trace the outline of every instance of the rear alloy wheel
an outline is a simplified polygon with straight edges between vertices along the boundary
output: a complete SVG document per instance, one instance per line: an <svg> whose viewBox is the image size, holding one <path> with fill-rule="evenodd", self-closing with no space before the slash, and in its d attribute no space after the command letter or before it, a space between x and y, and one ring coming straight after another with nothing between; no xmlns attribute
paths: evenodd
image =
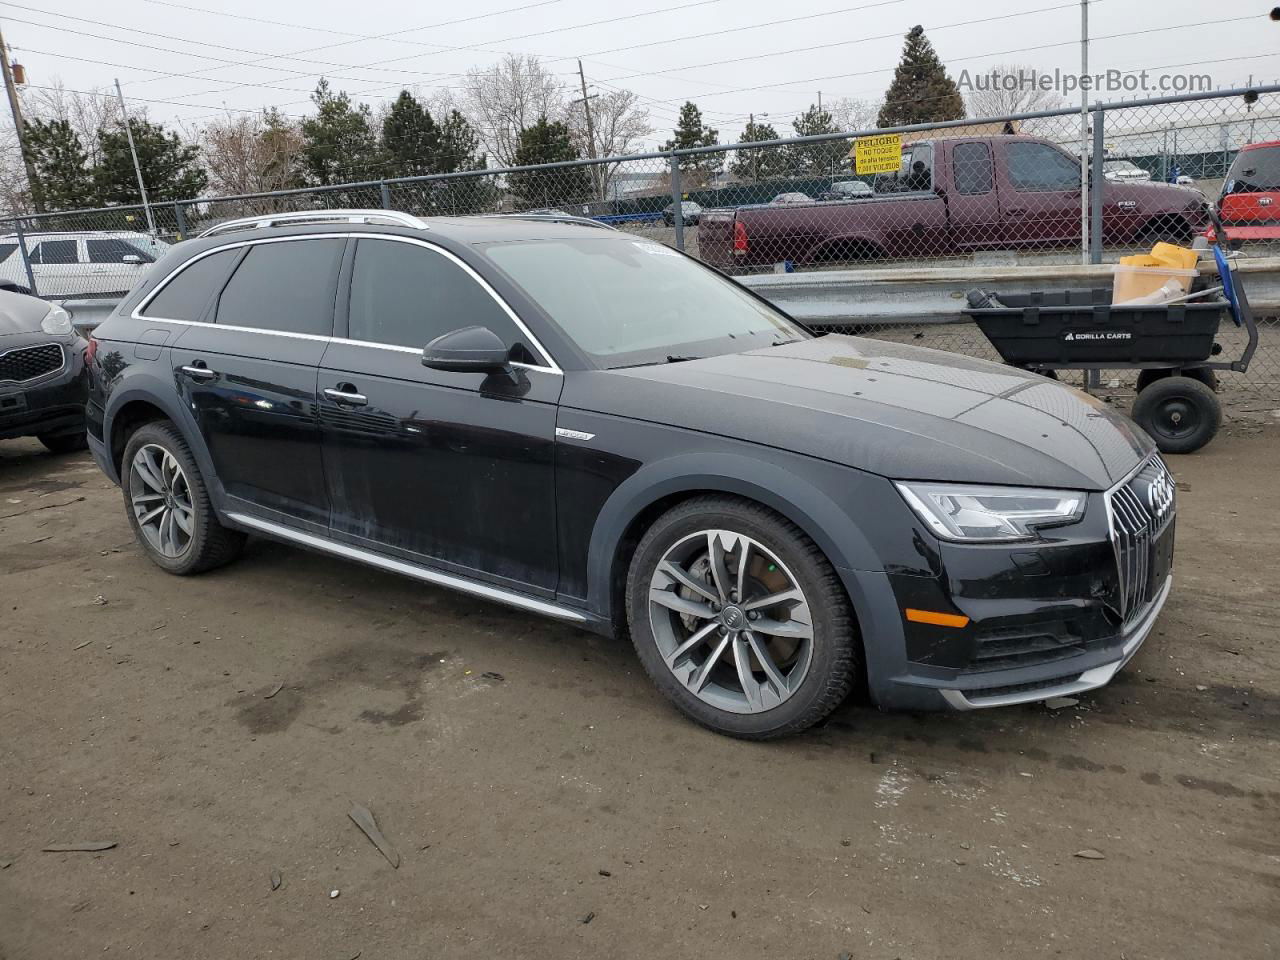
<svg viewBox="0 0 1280 960"><path fill-rule="evenodd" d="M1150 435L1161 452L1173 454L1190 453L1206 445L1216 434L1221 422L1221 406L1215 394L1200 380L1184 376L1172 376L1155 380L1138 394L1131 411L1133 420Z"/></svg>
<svg viewBox="0 0 1280 960"><path fill-rule="evenodd" d="M151 560L168 572L181 575L197 573L225 564L237 556L244 542L244 535L224 527L217 521L199 470L183 438L170 423L159 421L144 425L128 440L122 461L122 484L128 518L136 536Z"/></svg>
<svg viewBox="0 0 1280 960"><path fill-rule="evenodd" d="M857 643L844 590L819 549L798 529L757 504L719 497L691 500L660 518L638 546L628 583L628 608L633 639L647 671L662 691L693 719L721 733L761 740L800 731L826 716L846 695L852 680Z"/></svg>

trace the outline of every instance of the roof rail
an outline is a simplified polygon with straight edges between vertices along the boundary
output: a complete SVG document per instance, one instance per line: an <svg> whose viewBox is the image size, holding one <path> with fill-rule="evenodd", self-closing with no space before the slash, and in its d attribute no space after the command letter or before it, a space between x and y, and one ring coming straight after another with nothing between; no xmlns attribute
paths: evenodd
<svg viewBox="0 0 1280 960"><path fill-rule="evenodd" d="M427 224L417 217L401 211L370 209L337 209L288 212L233 219L216 225L198 234L202 238L232 231L311 223L382 223L427 230Z"/></svg>
<svg viewBox="0 0 1280 960"><path fill-rule="evenodd" d="M516 212L514 213L488 214L482 215L486 217L512 219L520 219L533 221L556 222L575 224L616 231L615 227L589 217L566 214L544 213L524 213Z"/></svg>

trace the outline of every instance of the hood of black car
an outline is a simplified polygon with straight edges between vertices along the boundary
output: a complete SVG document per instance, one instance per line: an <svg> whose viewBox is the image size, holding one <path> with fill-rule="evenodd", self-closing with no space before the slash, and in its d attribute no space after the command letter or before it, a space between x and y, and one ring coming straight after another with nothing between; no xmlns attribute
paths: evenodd
<svg viewBox="0 0 1280 960"><path fill-rule="evenodd" d="M582 396L598 412L641 418L763 444L849 465L891 478L1101 489L1114 485L1155 449L1149 438L1129 420L1080 391L1012 367L896 343L833 335L776 347L697 360L605 372L607 384ZM567 391L563 401L573 406L577 391Z"/></svg>
<svg viewBox="0 0 1280 960"><path fill-rule="evenodd" d="M0 337L36 332L40 331L40 323L49 310L51 304L34 297L0 290Z"/></svg>

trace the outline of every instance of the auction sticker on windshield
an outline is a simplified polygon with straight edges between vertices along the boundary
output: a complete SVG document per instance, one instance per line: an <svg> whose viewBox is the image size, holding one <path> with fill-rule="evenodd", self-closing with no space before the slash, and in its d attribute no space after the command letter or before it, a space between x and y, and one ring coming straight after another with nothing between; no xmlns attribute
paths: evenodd
<svg viewBox="0 0 1280 960"><path fill-rule="evenodd" d="M899 170L902 160L902 143L900 134L887 134L860 138L855 141L855 169L857 174L891 173Z"/></svg>

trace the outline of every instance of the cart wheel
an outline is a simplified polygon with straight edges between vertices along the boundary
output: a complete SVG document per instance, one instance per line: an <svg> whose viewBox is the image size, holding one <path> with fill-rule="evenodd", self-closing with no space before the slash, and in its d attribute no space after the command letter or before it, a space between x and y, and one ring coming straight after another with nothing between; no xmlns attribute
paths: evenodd
<svg viewBox="0 0 1280 960"><path fill-rule="evenodd" d="M1167 369L1144 369L1139 371L1136 388L1139 393L1156 381L1172 376L1172 371ZM1183 371L1181 375L1199 381L1211 390L1216 392L1218 383L1216 375L1213 370L1205 368L1191 368Z"/></svg>
<svg viewBox="0 0 1280 960"><path fill-rule="evenodd" d="M1158 379L1140 392L1132 407L1132 418L1151 435L1160 451L1166 453L1190 453L1206 445L1215 435L1221 423L1221 405L1214 393L1200 380L1184 376L1169 376Z"/></svg>

